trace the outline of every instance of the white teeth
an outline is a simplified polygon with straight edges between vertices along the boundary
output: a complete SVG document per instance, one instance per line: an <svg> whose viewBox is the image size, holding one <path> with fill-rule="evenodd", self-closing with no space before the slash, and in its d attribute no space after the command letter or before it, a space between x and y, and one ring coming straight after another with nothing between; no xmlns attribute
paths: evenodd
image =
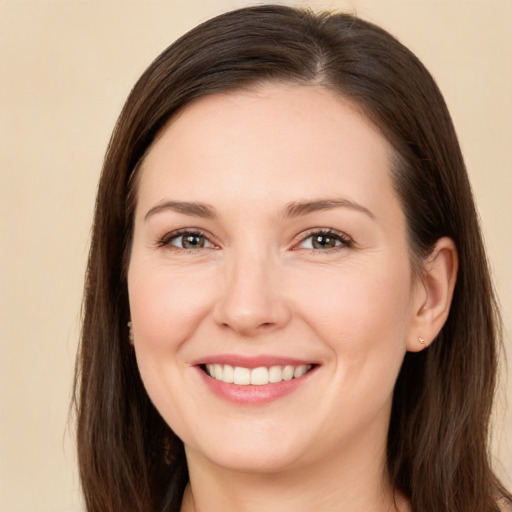
<svg viewBox="0 0 512 512"><path fill-rule="evenodd" d="M284 366L260 367L252 369L241 367L234 367L230 365L212 364L206 364L206 370L207 374L214 379L222 381L226 383L233 383L239 385L265 385L271 383L276 383L301 377L311 369L313 365L304 365L294 366L288 365Z"/></svg>
<svg viewBox="0 0 512 512"><path fill-rule="evenodd" d="M300 377L306 373L306 365L301 365L297 367L296 367L294 371L294 378L296 378Z"/></svg>
<svg viewBox="0 0 512 512"><path fill-rule="evenodd" d="M272 383L276 383L282 381L282 368L279 366L271 366L269 370L269 382Z"/></svg>
<svg viewBox="0 0 512 512"><path fill-rule="evenodd" d="M282 375L283 380L287 381L292 379L294 375L294 367L292 366L285 366L283 370Z"/></svg>
<svg viewBox="0 0 512 512"><path fill-rule="evenodd" d="M260 368L256 368L251 371L250 383L253 385L264 385L269 383L269 372L267 368L263 367L258 367Z"/></svg>
<svg viewBox="0 0 512 512"><path fill-rule="evenodd" d="M251 370L247 368L239 367L235 367L234 370L234 381L233 379L234 384L243 385L248 385L250 384L251 376Z"/></svg>
<svg viewBox="0 0 512 512"><path fill-rule="evenodd" d="M223 379L222 380L226 383L233 383L234 381L234 369L232 366L228 365L224 365L223 375Z"/></svg>
<svg viewBox="0 0 512 512"><path fill-rule="evenodd" d="M215 364L214 367L214 378L217 380L223 380L223 367L219 364Z"/></svg>

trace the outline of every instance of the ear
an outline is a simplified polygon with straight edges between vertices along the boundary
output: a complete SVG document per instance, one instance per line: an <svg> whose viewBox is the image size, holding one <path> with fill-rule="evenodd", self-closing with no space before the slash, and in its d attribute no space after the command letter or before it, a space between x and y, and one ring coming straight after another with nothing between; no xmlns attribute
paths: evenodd
<svg viewBox="0 0 512 512"><path fill-rule="evenodd" d="M413 321L407 344L407 351L418 352L427 347L436 337L445 323L449 313L458 270L458 256L455 244L450 238L444 237L437 241L433 251L424 262L422 275L418 277L413 296Z"/></svg>

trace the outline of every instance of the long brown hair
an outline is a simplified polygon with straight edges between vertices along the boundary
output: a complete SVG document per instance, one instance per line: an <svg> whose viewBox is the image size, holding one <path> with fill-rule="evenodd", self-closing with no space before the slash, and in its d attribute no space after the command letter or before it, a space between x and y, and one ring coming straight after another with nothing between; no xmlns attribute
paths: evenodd
<svg viewBox="0 0 512 512"><path fill-rule="evenodd" d="M75 396L80 474L88 512L150 512L179 510L181 496L188 477L182 443L157 413L144 390L128 340L129 311L126 280L135 205L138 167L158 133L171 116L198 97L252 86L271 81L320 85L348 98L380 129L395 149L394 182L407 218L412 265L419 266L440 236L452 237L459 253L460 268L449 318L435 342L426 350L406 355L395 389L387 449L387 469L392 484L410 500L413 512L487 512L499 510L499 499L511 499L494 474L488 460L488 427L494 392L500 332L500 324L472 195L453 125L439 89L426 69L408 49L379 27L347 14L318 14L283 6L259 6L225 13L196 27L163 52L149 67L132 90L117 123L108 148L99 185L85 289L83 328L77 363Z"/></svg>

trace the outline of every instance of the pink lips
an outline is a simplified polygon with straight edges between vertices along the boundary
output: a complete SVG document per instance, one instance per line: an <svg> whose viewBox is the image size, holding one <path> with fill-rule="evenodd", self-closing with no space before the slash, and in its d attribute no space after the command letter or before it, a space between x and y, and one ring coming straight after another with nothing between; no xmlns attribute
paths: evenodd
<svg viewBox="0 0 512 512"><path fill-rule="evenodd" d="M319 366L312 362L293 358L270 356L247 357L236 355L215 355L202 358L192 363L198 374L209 390L219 397L232 403L243 405L264 405L292 393L307 383ZM227 365L252 369L261 367L313 365L312 369L300 377L279 382L260 385L241 385L224 382L211 377L204 371L205 366L213 364Z"/></svg>

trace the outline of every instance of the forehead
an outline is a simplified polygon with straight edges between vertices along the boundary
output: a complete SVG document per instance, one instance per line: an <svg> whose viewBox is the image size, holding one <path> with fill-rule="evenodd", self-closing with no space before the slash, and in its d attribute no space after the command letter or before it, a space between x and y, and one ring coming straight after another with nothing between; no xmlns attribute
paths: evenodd
<svg viewBox="0 0 512 512"><path fill-rule="evenodd" d="M295 200L297 195L331 196L338 193L359 201L373 201L372 194L378 190L392 195L391 174L392 148L376 127L349 101L322 87L275 84L248 90L211 95L195 101L170 120L150 149L141 168L139 201L156 202L163 199L165 194L178 194L181 198L210 202L212 197L221 201L234 201L241 197L259 199L265 202Z"/></svg>

